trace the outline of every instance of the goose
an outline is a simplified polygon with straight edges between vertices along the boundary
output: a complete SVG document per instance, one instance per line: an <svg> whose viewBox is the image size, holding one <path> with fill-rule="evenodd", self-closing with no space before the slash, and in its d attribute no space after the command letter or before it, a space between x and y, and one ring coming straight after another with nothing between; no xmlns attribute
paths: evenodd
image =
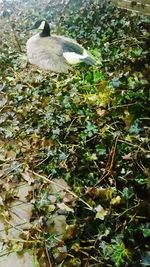
<svg viewBox="0 0 150 267"><path fill-rule="evenodd" d="M62 36L56 35L50 35L50 28L49 23L45 20L38 20L31 29L39 29L41 33L38 33L29 38L26 45L27 51L27 56L29 63L35 65L41 69L48 70L58 73L68 73L69 70L72 70L71 65L75 65L80 63L84 63L88 65L94 65L96 62L92 55L85 49L75 40L69 37Z"/></svg>

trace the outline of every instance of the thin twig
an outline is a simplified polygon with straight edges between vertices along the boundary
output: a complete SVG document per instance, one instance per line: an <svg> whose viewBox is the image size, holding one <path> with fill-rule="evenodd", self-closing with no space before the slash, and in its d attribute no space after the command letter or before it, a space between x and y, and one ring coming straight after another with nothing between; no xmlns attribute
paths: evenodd
<svg viewBox="0 0 150 267"><path fill-rule="evenodd" d="M115 142L116 143L112 146L109 156L106 166L105 170L101 177L100 178L100 179L97 183L96 185L106 178L111 172L113 167L114 161L116 150L117 143L119 136L117 136Z"/></svg>
<svg viewBox="0 0 150 267"><path fill-rule="evenodd" d="M109 108L108 109L109 111L113 109L121 108L131 106L133 106L137 104L137 102L133 103L132 103L120 105L116 106L112 106Z"/></svg>
<svg viewBox="0 0 150 267"><path fill-rule="evenodd" d="M117 217L113 220L117 220L130 210L137 208L140 204L141 203L137 203L136 205L129 208L124 211L120 214L118 215L117 213Z"/></svg>
<svg viewBox="0 0 150 267"><path fill-rule="evenodd" d="M53 267L50 257L48 250L46 245L45 244L45 248L47 259L48 259L49 267Z"/></svg>
<svg viewBox="0 0 150 267"><path fill-rule="evenodd" d="M43 240L37 240L39 239L32 240L28 240L15 238L11 238L11 240L9 237L9 242L12 241L26 243L30 243L28 244L33 243L43 243ZM1 240L6 242L6 239L5 238L1 238ZM10 253L9 251L8 253Z"/></svg>
<svg viewBox="0 0 150 267"><path fill-rule="evenodd" d="M47 183L55 185L61 188L72 195L87 206L89 210L91 210L92 212L93 209L90 205L77 195L73 192L68 189L64 186L60 184L48 179L48 178L33 171L29 170L29 172L30 172L36 176L40 178L46 182L49 182Z"/></svg>
<svg viewBox="0 0 150 267"><path fill-rule="evenodd" d="M23 163L22 163L18 165L13 168L8 172L1 177L1 179L4 179L5 178L11 173L15 170L19 168L19 167L23 165Z"/></svg>
<svg viewBox="0 0 150 267"><path fill-rule="evenodd" d="M64 138L65 140L68 135L71 127L74 122L77 118L76 116L71 122L68 128L67 127L67 132Z"/></svg>
<svg viewBox="0 0 150 267"><path fill-rule="evenodd" d="M124 140L118 139L118 142L124 143L133 147L134 147L139 150L145 153L149 153L150 151L150 150L147 150L141 147L141 145L139 148L139 145L132 144L132 143Z"/></svg>
<svg viewBox="0 0 150 267"><path fill-rule="evenodd" d="M48 156L38 163L35 167L37 167L44 163L50 156L49 154Z"/></svg>
<svg viewBox="0 0 150 267"><path fill-rule="evenodd" d="M15 225L10 222L5 218L4 221L5 222L10 226L20 232L24 234L25 234L25 231L20 228L19 228ZM25 223L24 222L24 224L25 224Z"/></svg>

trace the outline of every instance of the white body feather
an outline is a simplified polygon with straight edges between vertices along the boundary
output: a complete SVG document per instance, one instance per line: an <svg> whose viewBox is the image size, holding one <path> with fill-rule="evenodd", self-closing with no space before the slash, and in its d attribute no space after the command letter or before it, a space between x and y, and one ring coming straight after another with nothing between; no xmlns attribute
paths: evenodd
<svg viewBox="0 0 150 267"><path fill-rule="evenodd" d="M78 54L74 52L67 52L63 53L63 55L68 63L72 65L77 64L81 62L83 62L81 61L89 56L89 55L86 50L84 50L83 55Z"/></svg>

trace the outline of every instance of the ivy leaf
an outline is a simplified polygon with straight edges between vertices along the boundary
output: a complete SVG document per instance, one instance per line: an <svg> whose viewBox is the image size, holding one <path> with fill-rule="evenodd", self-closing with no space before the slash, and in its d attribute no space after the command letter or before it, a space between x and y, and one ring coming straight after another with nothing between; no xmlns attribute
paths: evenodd
<svg viewBox="0 0 150 267"><path fill-rule="evenodd" d="M141 260L141 265L142 267L146 267L150 266L150 251L144 251L143 253L142 251Z"/></svg>
<svg viewBox="0 0 150 267"><path fill-rule="evenodd" d="M129 130L130 133L133 134L139 134L140 130L139 126L137 121L135 121L131 126Z"/></svg>
<svg viewBox="0 0 150 267"><path fill-rule="evenodd" d="M138 47L134 49L133 52L136 57L142 56L141 55L143 51L143 49L139 47Z"/></svg>
<svg viewBox="0 0 150 267"><path fill-rule="evenodd" d="M106 149L104 145L102 144L98 144L96 147L96 152L100 155L105 155L106 153Z"/></svg>
<svg viewBox="0 0 150 267"><path fill-rule="evenodd" d="M98 205L95 209L97 213L96 212L96 217L95 218L97 219L104 220L106 215L108 214L108 211L104 209L101 205Z"/></svg>
<svg viewBox="0 0 150 267"><path fill-rule="evenodd" d="M111 81L111 85L116 88L117 88L121 85L121 81L119 79L115 79L115 78Z"/></svg>
<svg viewBox="0 0 150 267"><path fill-rule="evenodd" d="M112 198L110 202L111 205L116 205L120 204L121 200L121 197L119 196L115 196L117 197Z"/></svg>
<svg viewBox="0 0 150 267"><path fill-rule="evenodd" d="M104 76L102 72L96 71L94 73L94 83L97 83L101 81L102 80L104 80Z"/></svg>
<svg viewBox="0 0 150 267"><path fill-rule="evenodd" d="M142 224L140 227L140 228L142 232L144 237L150 237L150 223L145 223L147 224Z"/></svg>

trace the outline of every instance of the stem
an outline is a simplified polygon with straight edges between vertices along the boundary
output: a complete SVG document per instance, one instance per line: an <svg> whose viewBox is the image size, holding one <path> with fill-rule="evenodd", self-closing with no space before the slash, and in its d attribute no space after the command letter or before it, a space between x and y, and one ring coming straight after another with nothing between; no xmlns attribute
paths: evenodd
<svg viewBox="0 0 150 267"><path fill-rule="evenodd" d="M92 211L93 209L90 205L81 198L78 196L73 192L68 189L64 186L51 180L50 180L44 176L37 173L33 171L29 171L32 173L36 176L37 176L47 182L58 186L75 197L75 198L80 199L78 200L85 204L88 208L88 209Z"/></svg>

